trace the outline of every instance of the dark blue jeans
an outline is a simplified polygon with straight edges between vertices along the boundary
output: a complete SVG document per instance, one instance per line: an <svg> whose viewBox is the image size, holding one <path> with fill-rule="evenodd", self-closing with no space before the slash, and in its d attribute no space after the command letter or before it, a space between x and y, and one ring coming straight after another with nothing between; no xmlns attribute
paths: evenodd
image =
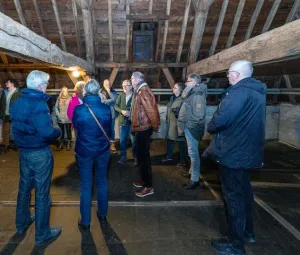
<svg viewBox="0 0 300 255"><path fill-rule="evenodd" d="M187 160L188 156L186 142L184 141L177 141L179 149L180 155L180 162L188 161ZM168 139L167 142L167 156L170 158L172 158L174 149L174 143L175 141Z"/></svg>
<svg viewBox="0 0 300 255"><path fill-rule="evenodd" d="M131 126L129 125L120 125L120 145L121 155L121 159L127 159L126 151L127 147L127 142L129 135L131 140L132 146L132 150L133 158L136 158L136 152L135 137L132 133L131 135Z"/></svg>
<svg viewBox="0 0 300 255"><path fill-rule="evenodd" d="M30 216L29 206L31 190L35 187L35 224L36 232L35 236L36 242L41 242L45 239L49 232L49 222L51 202L50 187L53 169L53 155L50 148L48 147L39 150L29 151L20 149L19 152L20 176L17 204L16 215L16 226L18 232L23 232L29 222Z"/></svg>
<svg viewBox="0 0 300 255"><path fill-rule="evenodd" d="M136 140L137 158L139 166L140 173L142 181L145 183L145 187L152 187L152 171L150 153L150 138L153 132L152 127L148 129L143 131L136 132L135 134Z"/></svg>
<svg viewBox="0 0 300 255"><path fill-rule="evenodd" d="M98 214L101 216L106 216L108 209L108 192L107 173L107 169L110 156L110 151L108 150L96 157L82 157L79 155L77 155L77 163L80 170L80 203L81 223L84 225L89 225L91 221L91 201L93 178L93 168L95 165L95 175L97 190Z"/></svg>
<svg viewBox="0 0 300 255"><path fill-rule="evenodd" d="M111 122L111 133L110 140L113 141L115 140L115 118L113 118Z"/></svg>
<svg viewBox="0 0 300 255"><path fill-rule="evenodd" d="M228 223L228 237L233 246L240 249L244 249L244 235L245 231L250 233L254 233L254 229L253 208L254 201L253 192L250 180L250 171L241 169L233 169L222 166L220 166L221 170L221 181L223 194L226 206L227 217Z"/></svg>

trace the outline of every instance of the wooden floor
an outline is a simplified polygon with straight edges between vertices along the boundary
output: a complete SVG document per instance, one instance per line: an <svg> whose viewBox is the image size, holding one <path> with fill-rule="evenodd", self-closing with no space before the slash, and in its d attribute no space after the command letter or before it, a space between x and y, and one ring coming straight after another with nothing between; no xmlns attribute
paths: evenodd
<svg viewBox="0 0 300 255"><path fill-rule="evenodd" d="M108 173L110 202L107 228L101 228L96 217L95 203L93 203L92 213L91 234L81 234L77 227L77 220L79 216L79 177L76 171L73 153L64 151L58 152L54 151L55 163L51 189L51 193L53 202L51 212L51 225L63 225L63 232L59 239L43 249L35 249L34 244L34 224L27 232L26 236L21 237L15 236L15 212L19 173L18 162L18 154L12 151L0 156L0 254L215 254L210 245L210 239L221 237L225 230L226 223L217 167L213 162L201 162L201 172L205 181L201 188L193 191L184 191L181 186L188 181L179 174L183 169L176 167L178 156L177 149L174 155L173 161L166 165L160 163L165 151L165 141L156 140L151 143L151 151L153 170L153 179L155 194L145 198L139 198L135 196L131 181L138 178L138 169L133 167L129 149L129 161L124 167L117 164L118 155L112 155ZM255 213L257 244L246 246L247 254L300 254L300 151L274 141L266 143L265 169L259 172L253 172L252 183L255 193ZM203 142L200 147L201 152L206 146Z"/></svg>

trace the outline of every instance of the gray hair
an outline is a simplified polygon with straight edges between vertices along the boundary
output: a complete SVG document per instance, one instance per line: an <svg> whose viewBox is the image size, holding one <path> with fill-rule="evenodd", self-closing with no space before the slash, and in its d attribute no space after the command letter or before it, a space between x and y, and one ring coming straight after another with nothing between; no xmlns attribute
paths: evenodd
<svg viewBox="0 0 300 255"><path fill-rule="evenodd" d="M175 85L177 85L181 95L182 92L185 88L185 83L175 83Z"/></svg>
<svg viewBox="0 0 300 255"><path fill-rule="evenodd" d="M201 76L198 75L194 73L190 74L186 77L189 79L191 79L195 81L197 83L195 84L200 84L201 82Z"/></svg>
<svg viewBox="0 0 300 255"><path fill-rule="evenodd" d="M31 72L30 72L26 80L27 88L31 89L35 89L36 90L40 85L47 84L50 78L49 74L41 71L35 70Z"/></svg>
<svg viewBox="0 0 300 255"><path fill-rule="evenodd" d="M253 73L253 69L252 62L251 62L247 60L239 60L234 62L233 62L230 67L230 70L238 72L242 78L246 78L251 77Z"/></svg>
<svg viewBox="0 0 300 255"><path fill-rule="evenodd" d="M100 89L100 85L99 84L96 80L92 79L88 81L83 88L83 94L84 96L89 95L98 95Z"/></svg>
<svg viewBox="0 0 300 255"><path fill-rule="evenodd" d="M133 71L132 76L137 79L144 80L144 75L140 72L136 71L138 72L134 72Z"/></svg>

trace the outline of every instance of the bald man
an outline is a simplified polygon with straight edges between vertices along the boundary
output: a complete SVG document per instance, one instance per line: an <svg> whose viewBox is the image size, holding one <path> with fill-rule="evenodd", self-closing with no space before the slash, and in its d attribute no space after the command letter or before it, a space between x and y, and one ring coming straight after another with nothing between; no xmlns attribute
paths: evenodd
<svg viewBox="0 0 300 255"><path fill-rule="evenodd" d="M211 243L215 249L223 254L245 254L244 242L245 240L249 243L255 243L253 212L253 193L250 181L250 174L252 169L260 169L263 165L264 140L265 134L266 85L251 77L253 72L252 62L241 60L232 63L227 73L228 80L231 86L226 92L224 97L213 116L207 127L208 132L214 136L210 145L203 155L205 157L211 157L216 160L219 165L221 172L221 181L228 219L228 238L213 240Z"/></svg>

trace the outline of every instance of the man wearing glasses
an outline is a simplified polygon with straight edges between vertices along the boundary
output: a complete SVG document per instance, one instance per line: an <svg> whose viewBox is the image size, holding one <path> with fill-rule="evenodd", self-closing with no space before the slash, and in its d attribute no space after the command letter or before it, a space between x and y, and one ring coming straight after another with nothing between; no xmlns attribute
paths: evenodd
<svg viewBox="0 0 300 255"><path fill-rule="evenodd" d="M207 85L201 82L201 77L196 74L189 74L186 83L186 87L182 93L183 103L180 110L178 118L178 136L185 136L187 143L188 149L188 153L191 160L189 172L182 172L182 176L190 178L190 180L185 186L184 184L184 189L188 190L197 188L199 186L200 168L200 160L198 146L201 140L204 133L205 127L206 103L207 89Z"/></svg>
<svg viewBox="0 0 300 255"><path fill-rule="evenodd" d="M132 129L135 133L137 157L139 168L140 166L141 181L134 181L133 184L136 188L141 188L135 192L135 195L139 197L144 197L153 194L154 192L152 184L152 172L150 154L150 137L153 131L158 131L160 120L158 109L154 95L151 90L147 84L144 80L144 75L139 72L133 72L132 75L131 80L134 90L134 97L133 106L131 112L131 123Z"/></svg>
<svg viewBox="0 0 300 255"><path fill-rule="evenodd" d="M213 134L213 138L208 148L202 155L206 157L212 157L218 162L221 172L221 181L223 194L226 205L228 224L227 238L218 239L211 242L212 246L217 250L223 254L245 254L244 242L251 243L255 243L253 212L253 193L250 181L250 174L252 169L260 169L263 165L265 130L266 85L252 78L253 69L251 61L241 60L232 63L227 75L231 88L227 90L225 96L221 102L208 125L207 130L209 133Z"/></svg>

